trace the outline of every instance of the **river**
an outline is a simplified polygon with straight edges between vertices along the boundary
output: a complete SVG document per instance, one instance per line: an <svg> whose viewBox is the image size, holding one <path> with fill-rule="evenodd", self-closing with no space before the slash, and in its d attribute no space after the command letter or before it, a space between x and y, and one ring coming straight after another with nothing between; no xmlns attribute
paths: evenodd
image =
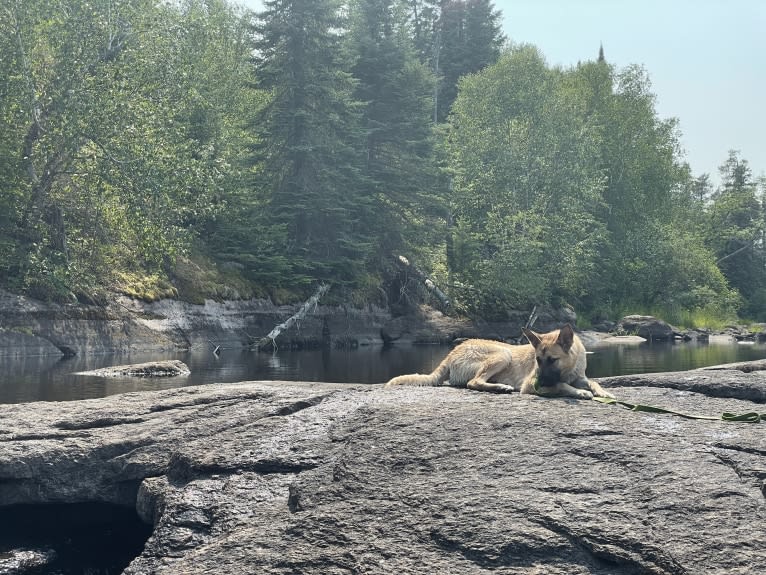
<svg viewBox="0 0 766 575"><path fill-rule="evenodd" d="M164 389L192 385L258 380L317 381L348 383L381 383L398 374L431 371L448 352L448 348L441 346L370 346L352 350L331 350L256 352L237 349L225 349L217 356L210 350L198 350L190 352L119 355L92 355L63 359L52 357L0 358L0 403L14 403L34 401L66 401L99 397L131 391ZM592 377L664 371L677 371L717 364L766 358L766 344L701 343L645 344L597 346L592 347L588 356L588 375ZM179 359L187 363L192 373L187 377L165 378L107 378L79 375L75 373L103 367L162 359Z"/></svg>

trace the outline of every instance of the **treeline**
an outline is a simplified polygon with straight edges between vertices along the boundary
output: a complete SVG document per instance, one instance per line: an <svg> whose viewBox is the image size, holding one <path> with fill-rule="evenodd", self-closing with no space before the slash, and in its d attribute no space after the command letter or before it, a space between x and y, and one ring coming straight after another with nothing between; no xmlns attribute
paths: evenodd
<svg viewBox="0 0 766 575"><path fill-rule="evenodd" d="M756 320L766 315L763 182L755 182L746 161L733 151L721 167L721 186L713 187L708 176L694 177L682 158L676 121L657 118L647 73L639 67L617 70L602 57L567 70L549 66L534 47L508 44L500 31L500 15L490 0L268 0L258 15L221 0L7 0L0 15L0 286L48 299L92 301L108 291L166 295L181 291L213 296L267 294L283 299L304 298L319 281L333 283L332 297L356 303L395 303L396 255L405 254L447 291L458 310L494 317L540 303L569 304L590 317L660 307L724 317L739 313Z"/></svg>

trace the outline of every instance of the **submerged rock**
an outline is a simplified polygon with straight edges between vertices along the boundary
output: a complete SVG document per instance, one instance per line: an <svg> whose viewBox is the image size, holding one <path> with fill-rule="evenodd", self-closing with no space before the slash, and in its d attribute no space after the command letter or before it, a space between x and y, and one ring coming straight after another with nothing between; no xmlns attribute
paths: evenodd
<svg viewBox="0 0 766 575"><path fill-rule="evenodd" d="M37 573L54 560L56 556L55 551L48 549L12 549L4 552L0 546L0 575L22 575L26 573Z"/></svg>
<svg viewBox="0 0 766 575"><path fill-rule="evenodd" d="M766 570L766 455L763 425L689 420L668 415L635 412L594 402L483 393L445 387L385 389L381 386L250 382L127 394L77 402L0 405L0 505L31 502L106 501L135 507L155 528L141 555L126 569L125 574L451 573L578 574L749 574ZM696 413L764 411L766 380L757 373L727 370L603 379L602 383L622 399Z"/></svg>
<svg viewBox="0 0 766 575"><path fill-rule="evenodd" d="M191 373L187 365L179 360L164 360L137 364L123 365L97 369L91 371L79 372L78 375L85 375L105 377L168 377L189 375Z"/></svg>

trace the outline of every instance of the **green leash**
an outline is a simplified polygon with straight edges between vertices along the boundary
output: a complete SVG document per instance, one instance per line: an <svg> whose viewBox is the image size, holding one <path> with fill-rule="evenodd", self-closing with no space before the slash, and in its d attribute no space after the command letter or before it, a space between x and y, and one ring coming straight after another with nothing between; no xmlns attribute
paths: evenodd
<svg viewBox="0 0 766 575"><path fill-rule="evenodd" d="M623 406L631 411L657 413L671 414L690 419L720 421L756 423L766 420L766 414L760 414L756 412L750 412L742 414L737 414L725 412L720 416L697 415L684 413L664 408L649 405L635 404L611 398L593 396L593 400L605 404L617 404Z"/></svg>

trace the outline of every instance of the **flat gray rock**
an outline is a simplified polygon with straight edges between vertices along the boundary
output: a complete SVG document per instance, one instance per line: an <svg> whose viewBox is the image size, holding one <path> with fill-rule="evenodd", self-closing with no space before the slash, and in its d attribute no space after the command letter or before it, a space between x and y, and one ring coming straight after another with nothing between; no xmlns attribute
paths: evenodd
<svg viewBox="0 0 766 575"><path fill-rule="evenodd" d="M104 501L133 506L155 529L144 550L124 572L131 575L224 573L229 574L469 573L637 575L751 574L766 571L766 425L689 420L669 415L630 412L621 407L585 401L490 394L450 388L405 388L277 382L249 382L127 394L79 402L0 405L0 505L29 502ZM601 380L621 399L696 413L764 411L766 379L755 373L728 370Z"/></svg>
<svg viewBox="0 0 766 575"><path fill-rule="evenodd" d="M183 362L179 360L163 360L143 363L114 366L88 371L78 373L78 375L84 375L106 377L169 377L190 375L190 371L187 365Z"/></svg>

